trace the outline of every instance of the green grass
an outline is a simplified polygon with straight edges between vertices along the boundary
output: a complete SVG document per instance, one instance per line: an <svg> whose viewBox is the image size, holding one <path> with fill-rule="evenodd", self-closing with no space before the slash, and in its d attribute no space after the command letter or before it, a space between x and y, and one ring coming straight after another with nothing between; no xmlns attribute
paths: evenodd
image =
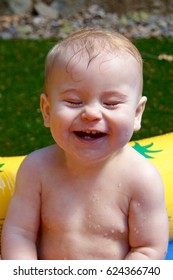
<svg viewBox="0 0 173 280"><path fill-rule="evenodd" d="M27 154L32 151L39 148L54 143L48 129L44 128L39 106L39 94L43 91L44 79L44 64L46 55L48 51L55 43L55 39L47 40L1 40L0 43L0 155L5 156L20 155ZM173 39L142 39L134 42L143 56L144 62L144 93L148 98L147 106L143 117L142 128L140 132L135 133L133 139L138 139L152 136L172 131L173 125L173 62L161 61L157 59L158 55L162 53L173 55Z"/></svg>
<svg viewBox="0 0 173 280"><path fill-rule="evenodd" d="M163 53L173 56L173 39L166 38L161 40L155 39L144 39L136 41L136 45L140 51L143 57L144 63L144 87L143 94L147 96L148 100L143 118L142 127L141 131L135 135L135 139L154 136L157 135L173 131L173 62L166 61L162 60L158 60L158 56Z"/></svg>

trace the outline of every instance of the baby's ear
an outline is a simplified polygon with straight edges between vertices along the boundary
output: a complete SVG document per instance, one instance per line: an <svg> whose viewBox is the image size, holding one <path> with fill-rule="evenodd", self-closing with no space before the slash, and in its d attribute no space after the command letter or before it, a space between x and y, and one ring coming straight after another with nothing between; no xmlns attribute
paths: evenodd
<svg viewBox="0 0 173 280"><path fill-rule="evenodd" d="M140 130L141 126L141 123L142 117L145 107L147 101L147 97L143 96L142 96L137 106L136 111L134 126L134 131L136 131Z"/></svg>
<svg viewBox="0 0 173 280"><path fill-rule="evenodd" d="M40 97L40 107L42 114L44 122L45 127L49 127L50 125L50 105L47 94L43 93L42 93Z"/></svg>

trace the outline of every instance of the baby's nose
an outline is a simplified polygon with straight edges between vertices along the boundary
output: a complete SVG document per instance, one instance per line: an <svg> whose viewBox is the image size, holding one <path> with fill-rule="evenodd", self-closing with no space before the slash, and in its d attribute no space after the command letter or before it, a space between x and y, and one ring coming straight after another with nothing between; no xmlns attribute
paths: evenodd
<svg viewBox="0 0 173 280"><path fill-rule="evenodd" d="M95 105L91 106L88 105L87 107L86 105L81 115L82 119L82 120L87 121L94 121L98 120L97 121L101 119L102 118L102 114L100 110L99 106Z"/></svg>

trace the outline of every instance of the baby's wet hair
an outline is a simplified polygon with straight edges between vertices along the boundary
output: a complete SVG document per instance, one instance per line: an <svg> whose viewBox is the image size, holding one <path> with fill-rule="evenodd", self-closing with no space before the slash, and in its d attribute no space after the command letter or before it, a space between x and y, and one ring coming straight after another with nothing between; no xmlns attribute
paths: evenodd
<svg viewBox="0 0 173 280"><path fill-rule="evenodd" d="M68 37L55 45L50 51L47 56L46 63L46 69L45 77L46 75L45 85L46 89L49 83L49 79L53 70L54 66L58 64L59 61L62 61L66 63L66 71L69 72L71 65L80 61L83 57L87 55L88 59L87 67L89 67L90 63L101 53L113 54L116 55L119 53L128 53L132 55L136 60L139 64L141 69L142 74L143 63L142 58L138 50L132 42L124 36L117 32L112 31L98 28L85 28L87 29L82 29L73 33Z"/></svg>

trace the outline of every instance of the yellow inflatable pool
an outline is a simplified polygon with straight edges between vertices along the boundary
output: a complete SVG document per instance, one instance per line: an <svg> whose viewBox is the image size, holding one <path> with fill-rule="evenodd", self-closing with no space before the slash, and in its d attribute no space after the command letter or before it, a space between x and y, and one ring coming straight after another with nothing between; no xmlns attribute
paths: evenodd
<svg viewBox="0 0 173 280"><path fill-rule="evenodd" d="M19 167L19 166L24 158L24 156L19 156L17 157L0 157L0 238L1 240L1 235L2 227L6 214L8 206L14 191L15 179L16 173ZM1 246L0 248L0 254L1 252Z"/></svg>
<svg viewBox="0 0 173 280"><path fill-rule="evenodd" d="M165 188L166 203L169 221L169 232L170 240L173 240L173 132L163 135L145 139L134 142L130 142L134 149L135 149L148 159L157 167L160 172L164 182ZM17 157L0 157L0 236L1 234L2 226L5 218L9 202L13 194L15 178L18 168L25 156L19 156Z"/></svg>

